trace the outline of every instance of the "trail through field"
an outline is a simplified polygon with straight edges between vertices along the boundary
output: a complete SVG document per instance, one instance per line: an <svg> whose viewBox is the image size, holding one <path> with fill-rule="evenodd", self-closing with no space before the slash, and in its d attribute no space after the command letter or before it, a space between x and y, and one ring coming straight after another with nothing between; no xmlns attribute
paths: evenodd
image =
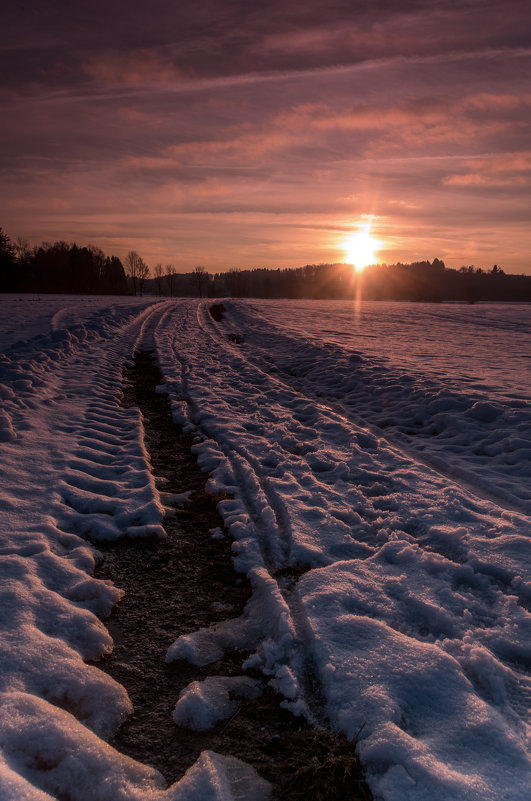
<svg viewBox="0 0 531 801"><path fill-rule="evenodd" d="M509 353L501 372L488 353L517 331L524 342L529 327L522 309L488 308L486 320L466 308L433 310L404 305L390 326L386 304L361 309L371 327L361 330L347 306L228 300L195 300L49 298L34 312L28 300L18 300L19 319L0 330L4 351L0 359L1 537L0 797L81 801L250 801L336 790L341 798L367 798L354 752L359 755L373 797L386 801L503 801L527 801L531 772L529 748L531 597L531 421L524 355L515 347L514 389L504 383L512 368ZM481 345L470 365L460 358L459 330L467 337L481 330ZM416 319L430 319L430 341L418 348ZM454 336L445 373L444 341ZM412 351L399 355L409 336ZM338 779L347 774L348 793Z"/></svg>
<svg viewBox="0 0 531 801"><path fill-rule="evenodd" d="M502 706L515 726L512 759L527 761L525 741L530 692L526 639L529 628L529 585L522 578L522 555L529 556L526 482L513 480L507 506L499 505L507 483L500 463L482 462L490 471L488 492L475 480L477 453L470 454L463 439L434 454L444 463L436 470L422 453L419 458L375 425L382 400L380 370L359 356L292 339L241 304L233 303L220 321L212 318L206 302L189 304L175 328L168 317L160 327L158 350L177 418L193 423L205 439L197 448L201 466L210 472L215 489L233 492L236 501L219 504L226 522L239 544L237 563L247 570L258 564L275 577L275 569L307 570L295 588L278 587L290 621L274 663L268 652L257 656L262 669L281 675L293 708L309 710L307 670L326 699L328 715L351 736L366 724L359 751L382 777L374 786L391 794L394 759L400 751L403 787L425 782L450 799L467 786L469 772L481 763L490 782L480 780L472 792L493 792L491 780L510 781L504 768L506 752L496 769L482 743L487 731L477 727L477 712L462 712L480 703L485 727L508 731L497 715ZM362 385L368 373L373 398L370 428L351 418L321 390L337 380L348 361L350 380ZM459 465L466 459L472 493L459 479ZM500 437L487 424L481 433L487 438ZM524 476L529 469L524 460L516 465ZM184 356L179 341L192 343ZM471 433L482 428L472 417ZM526 409L516 415L522 426ZM419 750L410 751L413 736ZM180 653L180 641L170 653Z"/></svg>
<svg viewBox="0 0 531 801"><path fill-rule="evenodd" d="M201 667L182 660L167 664L164 657L169 646L178 636L242 616L252 593L248 580L234 571L231 556L231 543L215 505L220 498L205 493L206 476L200 472L191 452L193 437L184 435L171 419L167 397L155 392L162 377L150 352L137 352L134 367L126 372L125 403L140 407L149 456L156 481L170 507L163 521L167 537L161 541L122 541L101 548L104 558L96 574L120 587L126 594L109 619L109 629L114 641L113 653L97 664L125 687L133 703L133 711L110 744L139 761L157 767L169 782L179 780L205 749L230 754L252 765L274 788L274 798L290 799L296 763L301 765L312 782L325 785L328 779L327 763L331 749L345 768L336 778L335 791L345 799L371 799L352 744L338 734L312 728L303 718L297 718L281 707L282 697L270 688L259 671L243 671L242 664L251 655L249 650L228 651L211 665ZM199 683L209 686L222 690L217 710L198 694ZM172 715L178 696L193 697L187 709L179 711L182 726L177 726Z"/></svg>

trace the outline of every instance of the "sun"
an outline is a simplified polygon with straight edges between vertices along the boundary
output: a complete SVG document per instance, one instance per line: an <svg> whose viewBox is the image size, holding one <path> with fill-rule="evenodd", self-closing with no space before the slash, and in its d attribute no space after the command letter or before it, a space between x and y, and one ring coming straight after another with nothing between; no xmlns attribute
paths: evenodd
<svg viewBox="0 0 531 801"><path fill-rule="evenodd" d="M345 262L354 265L357 271L363 270L367 266L376 262L375 252L381 244L371 236L369 229L359 233L350 235L340 246L345 250L346 255Z"/></svg>

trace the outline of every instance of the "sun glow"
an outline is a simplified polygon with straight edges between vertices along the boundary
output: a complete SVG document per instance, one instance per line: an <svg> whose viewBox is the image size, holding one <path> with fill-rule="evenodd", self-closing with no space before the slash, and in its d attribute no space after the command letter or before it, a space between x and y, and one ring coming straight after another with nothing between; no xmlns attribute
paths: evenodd
<svg viewBox="0 0 531 801"><path fill-rule="evenodd" d="M341 246L345 251L346 257L344 262L354 265L357 271L363 270L367 266L376 262L376 258L375 254L381 244L370 235L370 229L368 226L364 231L350 236L343 242Z"/></svg>

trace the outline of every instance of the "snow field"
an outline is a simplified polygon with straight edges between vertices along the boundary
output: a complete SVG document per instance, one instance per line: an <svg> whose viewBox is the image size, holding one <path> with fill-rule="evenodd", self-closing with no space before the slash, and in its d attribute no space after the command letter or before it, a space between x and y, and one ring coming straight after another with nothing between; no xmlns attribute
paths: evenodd
<svg viewBox="0 0 531 801"><path fill-rule="evenodd" d="M133 708L124 689L96 667L85 664L112 650L112 640L97 616L106 616L121 596L120 589L91 577L99 553L88 543L123 536L162 535L163 503L156 488L143 444L142 421L137 410L121 408L121 370L136 346L150 335L150 320L164 312L150 299L47 298L41 302L1 297L4 348L0 362L1 431L0 500L2 511L0 530L0 798L8 800L68 797L76 801L152 799L205 799L267 798L268 788L251 769L235 760L205 753L182 781L165 790L165 781L157 771L126 758L105 743ZM19 320L14 312L25 309Z"/></svg>
<svg viewBox="0 0 531 801"><path fill-rule="evenodd" d="M254 302L230 306L230 324L246 333L246 341L253 347L253 361L265 370L277 372L292 385L365 426L371 425L430 465L507 506L531 514L531 411L529 406L531 381L531 325L527 306L441 307L440 312L422 304L364 304L361 311L348 302L324 304L323 314L310 314L308 304L301 302L299 315L289 314L289 304L264 301L259 308Z"/></svg>
<svg viewBox="0 0 531 801"><path fill-rule="evenodd" d="M163 535L164 493L158 493L143 444L141 416L120 406L121 369L137 347L156 347L175 420L196 433L196 454L214 489L231 495L219 507L233 538L235 564L252 579L253 594L242 616L177 639L166 657L206 665L234 646L253 650L247 665L260 668L293 712L359 736L358 747L377 801L502 801L527 801L529 794L530 619L529 413L523 355L515 348L513 391L507 384L512 364L508 357L500 373L487 345L527 334L524 309L474 315L474 332L482 325L481 345L472 363L459 360L459 344L448 339L448 314L454 334L470 324L468 308L430 311L429 343L415 351L415 315L425 333L427 311L400 303L405 330L377 304L368 311L372 328L363 337L352 327L352 314L327 303L301 304L224 301L228 313L219 324L210 319L207 301L138 299L48 298L40 302L1 297L0 424L0 655L0 798L44 799L67 795L75 801L114 799L262 800L270 788L240 761L206 752L181 780L165 790L160 774L117 753L105 742L132 708L124 689L86 662L112 649L112 641L100 620L120 598L120 589L91 577L98 552L88 543L123 536ZM243 675L191 683L175 701L174 721L204 730L233 712L231 694L260 691Z"/></svg>
<svg viewBox="0 0 531 801"><path fill-rule="evenodd" d="M258 653L254 662L275 677L288 667L295 678L291 693L295 708L307 711L312 702L305 692L308 663L319 675L331 722L352 737L361 729L359 749L378 799L501 799L511 787L511 799L527 799L530 777L528 712L531 693L529 666L529 517L494 503L504 492L502 471L483 458L491 500L484 498L475 481L475 456L464 448L445 451L444 471L434 471L389 440L349 419L344 406L330 404L326 386L314 379L312 394L301 394L301 381L289 383L287 365L297 378L302 372L300 361L312 361L314 375L333 375L338 361L327 346L295 340L255 315L256 304L229 302L227 320L217 324L209 318L207 305L186 307L175 332L170 321L158 331L157 345L163 371L180 420L187 418L203 436L196 448L201 466L210 473L213 488L234 494L234 500L220 502L220 509L235 539L236 564L245 572L257 565L271 570L302 563L314 568L283 595L292 621L293 637L280 648L270 649L268 662ZM477 493L472 494L453 479L462 463ZM522 507L523 481L510 498L516 507ZM372 385L374 411L382 402ZM363 362L359 356L352 360L354 374ZM489 425L489 414L481 412L481 425ZM494 441L499 430L482 431ZM233 344L236 329L244 344ZM531 475L524 459L521 475Z"/></svg>

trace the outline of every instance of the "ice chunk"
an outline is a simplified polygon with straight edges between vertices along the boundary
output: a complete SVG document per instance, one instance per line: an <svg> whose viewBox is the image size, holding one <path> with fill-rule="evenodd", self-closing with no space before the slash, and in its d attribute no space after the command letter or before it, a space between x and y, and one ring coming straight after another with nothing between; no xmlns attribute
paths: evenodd
<svg viewBox="0 0 531 801"><path fill-rule="evenodd" d="M209 730L215 726L218 722L227 718L237 711L239 704L237 698L257 698L261 692L261 682L245 676L228 677L216 676L208 677L202 681L194 681L181 691L173 713L173 720L179 725L199 731Z"/></svg>

